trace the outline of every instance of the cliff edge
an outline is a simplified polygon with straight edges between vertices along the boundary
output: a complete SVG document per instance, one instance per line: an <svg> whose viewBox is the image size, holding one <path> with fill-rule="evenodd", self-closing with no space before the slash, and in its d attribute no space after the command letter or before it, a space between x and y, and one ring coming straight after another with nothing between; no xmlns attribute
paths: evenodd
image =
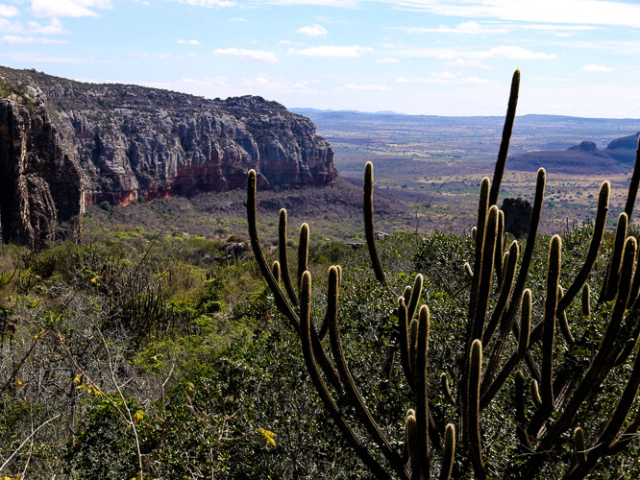
<svg viewBox="0 0 640 480"><path fill-rule="evenodd" d="M290 112L278 103L251 96L210 100L186 94L134 85L85 83L51 76L34 70L18 70L0 67L0 170L1 174L0 213L3 240L29 244L37 248L42 241L52 238L55 223L83 212L86 205L107 201L115 205L125 205L134 200L148 201L169 196L192 196L202 192L221 191L244 187L248 169L258 171L259 187L265 189L326 185L337 177L331 145L316 133L315 125L307 118Z"/></svg>

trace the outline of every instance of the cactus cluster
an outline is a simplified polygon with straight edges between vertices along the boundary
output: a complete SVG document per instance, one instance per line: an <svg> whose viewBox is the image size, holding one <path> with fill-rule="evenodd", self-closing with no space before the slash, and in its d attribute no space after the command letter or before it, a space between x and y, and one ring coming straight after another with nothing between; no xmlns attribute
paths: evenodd
<svg viewBox="0 0 640 480"><path fill-rule="evenodd" d="M300 336L306 366L317 391L340 432L376 479L491 478L491 473L484 457L482 415L509 381L515 383L515 417L510 425L518 439L521 461L501 468L505 478L524 479L544 478L544 467L555 458L552 454L572 442L573 458L563 477L570 480L585 478L603 457L614 455L626 448L640 430L640 413L631 411L640 385L640 355L636 346L640 331L640 261L636 239L627 234L640 178L640 151L639 147L625 210L620 216L598 303L611 302L612 308L605 333L584 370L578 370L555 354L557 341L572 345L580 341L572 334L568 308L581 293L582 315L589 317L591 308L589 279L598 257L605 231L609 200L609 182L602 183L589 249L583 263L573 280L562 274L562 239L556 235L550 240L542 321L532 326L532 293L526 287L543 206L546 175L543 168L538 171L530 228L523 251L516 240L505 251L504 216L496 206L516 110L520 73L514 73L503 136L492 182L486 177L481 183L477 224L474 228L475 256L464 268L471 282L464 351L454 392L445 373L441 377L442 392L455 412L456 426L446 422L431 400L427 385L430 317L427 305L420 305L424 280L421 275L398 297L389 286L376 246L373 216L373 165L366 164L364 180L364 213L367 244L376 278L387 289L397 308L398 340L402 370L415 405L406 414L403 451L394 448L369 411L345 361L337 319L342 268L330 267L326 314L319 329L310 316L311 284L307 255L309 236L307 224L301 227L296 291L289 270L286 247L286 211L280 211L280 260L269 266L261 249L257 230L256 191L256 172L249 172L247 208L250 238L255 257L280 309ZM615 368L626 362L635 351L636 359L615 407L602 431L585 431L579 424L579 413ZM371 441L363 441L340 406L345 401L354 408L357 420L377 447L377 453L371 453ZM328 334L330 355L323 341ZM529 389L525 388L525 378L529 376ZM561 288L560 279L570 286ZM536 409L525 408L532 403Z"/></svg>

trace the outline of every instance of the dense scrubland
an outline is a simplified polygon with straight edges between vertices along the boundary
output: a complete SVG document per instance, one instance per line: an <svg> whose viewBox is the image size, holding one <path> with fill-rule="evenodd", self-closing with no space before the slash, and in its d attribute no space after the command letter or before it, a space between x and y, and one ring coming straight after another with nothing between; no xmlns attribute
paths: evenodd
<svg viewBox="0 0 640 480"><path fill-rule="evenodd" d="M26 478L135 478L140 469L150 478L369 478L347 445L333 429L308 380L297 337L276 309L253 260L219 265L213 259L221 255L219 243L195 238L180 240L167 236L128 235L87 224L82 234L36 254L14 246L3 246L1 287L3 327L1 377L3 394L2 463L14 455L1 473ZM395 307L381 300L383 287L374 280L365 251L352 251L342 243L314 243L309 251L313 271L322 279L329 264L343 264L341 327L346 338L350 361L369 402L384 421L385 430L399 434L410 395L397 371L384 372L385 346L394 339ZM424 239L412 233L387 236L380 245L392 286L401 289L410 281L408 273L418 271L425 275L425 297L433 311L431 368L436 380L458 354L455 338L464 334L465 292L471 287L462 266L473 257L472 237L436 233ZM497 417L492 419L489 450L517 458L514 426ZM565 258L567 274L583 257L589 238L589 228L567 232ZM541 239L530 281L531 286L544 284L547 240ZM604 326L603 312L595 313L593 321L576 324L578 332L596 338ZM590 406L593 422L609 400ZM625 469L633 468L634 457L629 456ZM321 300L313 309L324 310Z"/></svg>
<svg viewBox="0 0 640 480"><path fill-rule="evenodd" d="M515 247L511 236L500 231L495 197L489 202L489 182L478 178L476 184L457 185L476 198L467 208L468 215L482 220L460 221L460 230L430 228L426 235L420 224L439 216L428 199L415 202L415 210L398 215L398 201L383 191L375 192L377 230L396 231L377 240L378 256L347 242L373 244L372 229L363 227L360 187L340 180L332 188L258 193L257 210L264 262L247 248L247 194L235 192L120 207L94 206L81 222L59 228L59 239L37 253L11 244L0 246L0 409L0 474L6 478L53 479L324 479L425 478L429 476L412 447L417 434L408 427L421 418L416 391L428 392L429 413L434 416L434 433L449 422L458 430L458 445L451 466L452 478L638 478L640 442L634 441L640 427L637 355L640 275L635 271L638 228L625 223L633 214L624 200L638 189L626 181L593 190L590 221L555 223L556 238L534 233ZM311 381L309 353L293 319L313 318L318 328L328 316L327 304L332 296L326 270L340 264L338 324L350 372L368 410L403 463L395 467L362 424L363 412L352 405L352 394L342 394L346 375L331 387L339 412L330 412ZM477 433L469 434L471 407L469 374L472 364L480 371L508 372L503 382L482 408L477 400ZM279 289L269 288L263 277L270 267L279 281L284 250L292 271L307 270L293 290L309 302L287 314ZM500 338L474 339L475 306L481 297L488 313L513 308L513 318L493 324ZM312 225L307 259L294 253L306 241L294 235L282 242L277 212L281 206L290 210L289 224L306 221ZM452 438L434 435L430 442L431 478L442 475ZM415 307L429 305L428 348L416 346L424 337L424 315L411 327L399 296ZM375 472L342 430L335 428L336 417L353 426L356 437L388 476ZM554 196L570 185L555 185L549 180L541 218L555 211ZM526 289L502 305L509 276L521 275ZM563 286L568 297L584 284L590 287L582 298L560 307ZM557 427L573 397L584 397L564 428ZM542 175L516 176L541 195ZM506 354L490 367L493 351L518 352L514 366ZM421 361L428 363L418 389L415 364ZM528 317L532 326L530 342L522 333ZM531 298L530 316L516 307ZM478 252L491 243L493 250L479 261ZM410 348L401 340L415 330ZM484 364L476 351L486 349ZM545 434L560 432L551 442ZM372 215L365 205L365 220Z"/></svg>
<svg viewBox="0 0 640 480"><path fill-rule="evenodd" d="M37 254L9 244L2 247L0 288L3 327L1 376L2 392L2 473L11 478L138 478L141 471L145 478L371 478L354 453L332 426L305 371L299 338L276 308L252 255L225 259L224 242L130 228L111 219L110 227L86 220L81 233L67 232L68 238ZM312 237L309 255L316 293L322 292L327 267L342 264L340 324L348 360L366 400L386 434L402 443L405 413L412 399L399 365L388 367L388 349L398 334L396 305L388 300L387 289L375 280L365 249L352 250L343 243ZM465 262L473 262L475 242L470 234L433 234L399 233L385 237L378 245L390 287L400 292L418 271L425 276L422 300L432 309L429 360L429 389L437 406L450 409L439 383L440 373L450 373L462 354L471 281L464 269ZM512 386L499 395L484 419L485 457L495 464L491 478L500 478L504 464L522 464L528 457L519 449L513 412ZM595 306L589 318L581 315L579 306L569 308L576 345L558 343L557 355L581 365L590 360L604 330L612 307L608 302ZM586 431L598 431L615 401L629 372L625 364L608 377L581 412L580 418ZM564 231L561 283L570 282L584 260L594 225L589 224ZM537 240L527 285L532 290L536 324L541 318L550 238L542 237ZM616 459L599 464L594 478L634 478L639 472L635 447ZM589 282L594 293L600 288L613 240L608 232ZM545 467L542 478L555 478L571 461L571 450L553 451L554 460ZM324 316L325 300L322 294L316 296L312 308L316 319Z"/></svg>

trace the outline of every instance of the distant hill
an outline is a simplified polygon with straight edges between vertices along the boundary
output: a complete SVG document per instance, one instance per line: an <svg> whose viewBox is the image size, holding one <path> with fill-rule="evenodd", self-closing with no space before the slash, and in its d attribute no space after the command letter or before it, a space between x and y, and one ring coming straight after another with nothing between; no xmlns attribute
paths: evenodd
<svg viewBox="0 0 640 480"><path fill-rule="evenodd" d="M613 140L603 149L598 149L596 143L591 141L584 141L577 145L565 150L534 151L520 154L510 157L507 164L510 169L520 171L535 171L543 167L550 173L622 173L630 171L634 163L640 132Z"/></svg>

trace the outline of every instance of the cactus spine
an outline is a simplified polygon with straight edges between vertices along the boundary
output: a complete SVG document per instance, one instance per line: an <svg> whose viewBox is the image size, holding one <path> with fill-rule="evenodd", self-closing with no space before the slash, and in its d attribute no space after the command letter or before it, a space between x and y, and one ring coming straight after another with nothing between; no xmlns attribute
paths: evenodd
<svg viewBox="0 0 640 480"><path fill-rule="evenodd" d="M283 278L284 285L291 302L295 307L299 307L299 302L298 297L293 287L293 283L291 278L287 250L287 213L285 209L281 209L279 213L279 261L282 268Z"/></svg>

